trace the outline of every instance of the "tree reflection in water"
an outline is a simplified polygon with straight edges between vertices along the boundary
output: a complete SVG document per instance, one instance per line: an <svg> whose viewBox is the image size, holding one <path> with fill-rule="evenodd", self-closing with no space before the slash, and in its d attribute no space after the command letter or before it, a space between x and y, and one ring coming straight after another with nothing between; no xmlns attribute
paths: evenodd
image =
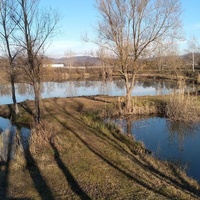
<svg viewBox="0 0 200 200"><path fill-rule="evenodd" d="M172 144L176 137L178 140L178 147L180 152L183 151L184 141L186 138L193 137L198 133L199 127L198 129L198 124L193 124L189 123L181 122L180 121L176 122L168 120L167 121L167 127L170 134L169 138L169 142Z"/></svg>
<svg viewBox="0 0 200 200"><path fill-rule="evenodd" d="M143 118L142 116L135 116L135 118L121 119L115 119L114 122L120 126L124 133L132 134L135 139L144 143L146 148L152 152L154 156L158 157L159 159L166 160L173 162L177 164L182 168L184 168L189 176L191 176L197 180L200 180L200 175L199 171L200 165L199 149L200 141L200 124L189 124L178 122L173 122L168 120L164 118L156 117Z"/></svg>
<svg viewBox="0 0 200 200"><path fill-rule="evenodd" d="M28 141L30 134L30 129L23 127L19 130L16 126L12 125L8 119L5 119L0 117L0 161L3 162L7 163L10 159L14 158L15 153L18 147L23 146L25 149L28 145Z"/></svg>
<svg viewBox="0 0 200 200"><path fill-rule="evenodd" d="M41 82L41 94L42 98L66 97L81 96L100 95L121 96L125 96L125 86L123 80L119 79L115 80L110 79L102 80L93 80L86 79L82 80L71 80L56 82ZM132 96L155 95L166 94L170 92L175 89L177 85L176 81L171 81L152 79L138 79L132 92ZM34 99L34 94L32 86L28 84L24 83L16 83L16 95L18 103L27 99L32 100ZM0 87L0 104L8 104L12 102L11 93L11 88L9 84L2 84ZM198 88L194 89L193 85L187 86L192 90L198 90Z"/></svg>

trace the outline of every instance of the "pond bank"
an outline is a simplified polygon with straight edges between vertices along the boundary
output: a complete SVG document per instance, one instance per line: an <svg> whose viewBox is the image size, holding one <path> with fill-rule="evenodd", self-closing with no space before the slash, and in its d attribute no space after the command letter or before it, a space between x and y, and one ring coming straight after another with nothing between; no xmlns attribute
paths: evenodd
<svg viewBox="0 0 200 200"><path fill-rule="evenodd" d="M112 109L117 97L101 96L96 96L92 97L58 98L46 99L42 100L42 110L45 121L43 132L39 132L44 136L45 141L41 139L39 134L30 145L29 157L32 157L31 161L24 157L20 148L16 157L9 165L9 174L2 166L0 172L0 197L14 198L49 199L160 199L200 199L200 193L199 184L186 176L184 172L166 162L162 162L155 159L151 156L140 151L135 151L135 146L143 148L141 144L121 133L117 128L110 125L105 125L95 113L105 114L107 108ZM34 107L34 101L22 102L19 107L20 111L18 122L25 120L27 124L31 118L30 114ZM0 113L9 116L9 106L0 106ZM0 166L4 164L0 160Z"/></svg>

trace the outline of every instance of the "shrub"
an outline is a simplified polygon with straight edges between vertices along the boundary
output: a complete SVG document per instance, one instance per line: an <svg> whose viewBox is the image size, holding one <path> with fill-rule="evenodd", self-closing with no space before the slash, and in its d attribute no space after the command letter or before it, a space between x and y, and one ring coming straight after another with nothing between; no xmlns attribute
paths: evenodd
<svg viewBox="0 0 200 200"><path fill-rule="evenodd" d="M174 121L181 121L189 123L194 123L199 121L200 119L199 113L200 109L200 107L198 101L198 97L193 95L180 93L181 94L178 94L174 92L170 95L168 100L167 100L165 112L166 117Z"/></svg>

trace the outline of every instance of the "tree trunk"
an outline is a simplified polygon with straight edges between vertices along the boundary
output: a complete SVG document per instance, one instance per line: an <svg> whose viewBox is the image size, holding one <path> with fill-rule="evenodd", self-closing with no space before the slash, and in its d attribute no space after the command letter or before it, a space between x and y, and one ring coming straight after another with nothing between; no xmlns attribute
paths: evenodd
<svg viewBox="0 0 200 200"><path fill-rule="evenodd" d="M36 123L40 123L41 119L40 103L41 96L40 91L40 82L37 81L35 82L33 88L34 86L35 100L35 121Z"/></svg>
<svg viewBox="0 0 200 200"><path fill-rule="evenodd" d="M127 113L131 113L132 109L131 97L132 95L131 94L132 88L131 90L129 86L126 91L126 111Z"/></svg>
<svg viewBox="0 0 200 200"><path fill-rule="evenodd" d="M12 97L14 108L15 114L18 114L19 112L18 106L16 98L15 85L14 78L12 74L11 76L11 83Z"/></svg>
<svg viewBox="0 0 200 200"><path fill-rule="evenodd" d="M192 58L192 70L194 73L195 69L195 56L193 51Z"/></svg>
<svg viewBox="0 0 200 200"><path fill-rule="evenodd" d="M133 74L131 80L129 81L128 75L125 76L126 92L126 108L125 106L127 114L130 114L131 113L133 108L132 101L132 91L134 86L135 80L135 74Z"/></svg>

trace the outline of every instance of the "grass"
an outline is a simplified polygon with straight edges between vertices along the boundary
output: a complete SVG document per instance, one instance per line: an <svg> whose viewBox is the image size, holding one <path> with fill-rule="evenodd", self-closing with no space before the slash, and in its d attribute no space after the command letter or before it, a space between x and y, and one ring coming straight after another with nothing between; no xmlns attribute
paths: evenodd
<svg viewBox="0 0 200 200"><path fill-rule="evenodd" d="M144 147L142 143L138 142L124 134L122 134L118 128L110 124L105 124L100 117L104 110L107 106L112 108L117 98L103 97L98 96L93 98L85 97L60 99L56 98L43 100L42 105L42 111L44 118L44 125L38 128L34 135L28 152L28 156L24 156L23 149L18 148L16 157L10 164L7 180L6 194L4 194L7 198L48 199L151 199L200 199L200 193L199 184L186 176L184 172L166 162L162 162L141 151ZM29 109L33 109L33 101L25 102L26 106L21 106L20 111L21 115ZM5 171L0 171L0 177L4 175ZM6 113L7 107L0 107ZM46 137L44 145L40 140ZM157 99L158 103L161 100Z"/></svg>
<svg viewBox="0 0 200 200"><path fill-rule="evenodd" d="M199 122L200 120L200 113L199 115L200 108L200 104L199 97L194 95L186 94L178 94L174 93L168 96L170 97L166 100L166 105L165 114L169 119L175 122L184 122L189 124Z"/></svg>

